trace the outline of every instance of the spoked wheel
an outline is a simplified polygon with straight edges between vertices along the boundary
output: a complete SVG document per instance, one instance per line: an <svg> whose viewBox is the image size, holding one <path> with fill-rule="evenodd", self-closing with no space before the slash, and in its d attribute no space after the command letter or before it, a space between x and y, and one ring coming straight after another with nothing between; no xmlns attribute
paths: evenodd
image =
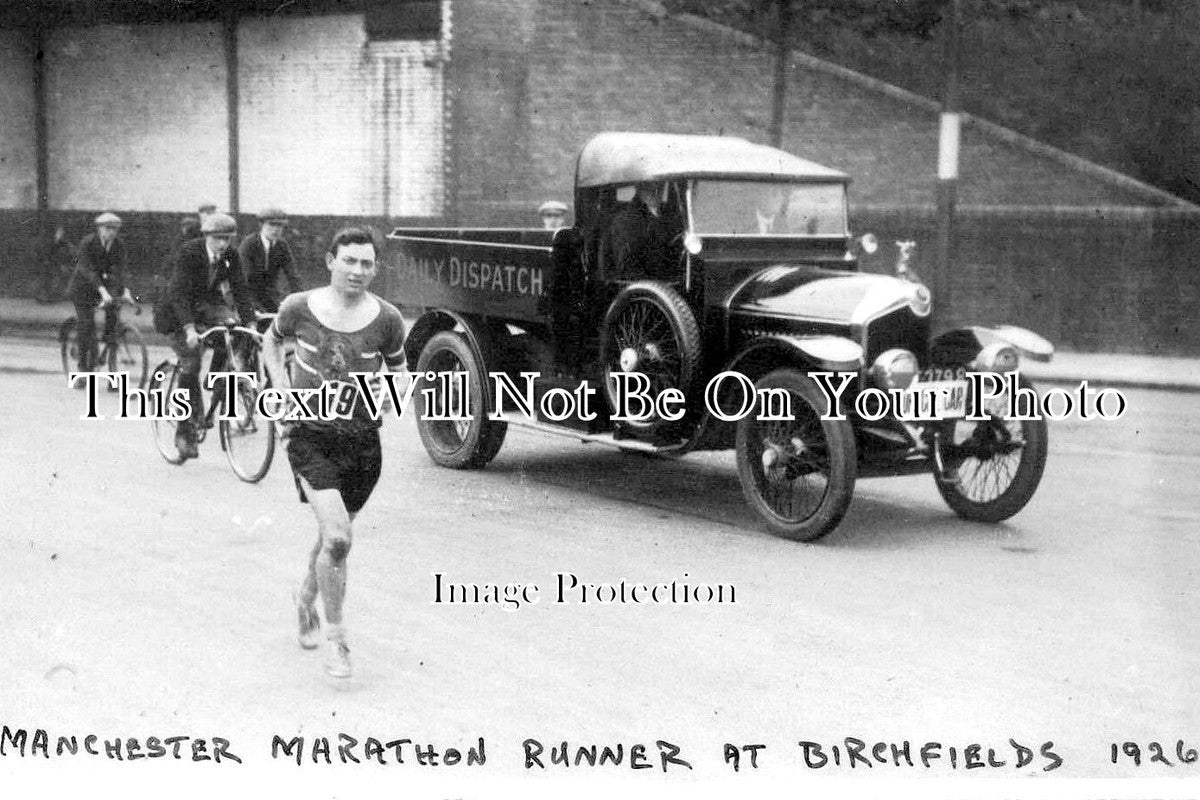
<svg viewBox="0 0 1200 800"><path fill-rule="evenodd" d="M615 298L605 317L602 331L601 354L605 370L604 385L610 408L618 410L616 386L612 376L621 373L642 373L649 381L648 392L651 398L658 397L665 389L676 388L688 396L697 374L701 348L699 329L694 314L683 298L666 283L646 281L629 285ZM644 420L623 423L635 429L647 429L660 425L665 421L654 415Z"/></svg>
<svg viewBox="0 0 1200 800"><path fill-rule="evenodd" d="M784 537L801 541L813 541L833 530L843 517L850 502L857 474L856 447L853 431L848 420L824 420L820 418L825 401L814 381L799 370L784 368L769 373L755 383L756 389L781 389L787 393L791 406L791 418L781 421L759 420L759 409L737 422L736 439L738 473L746 500L765 520L773 532Z"/></svg>
<svg viewBox="0 0 1200 800"><path fill-rule="evenodd" d="M439 465L459 469L478 468L486 465L497 455L503 444L507 430L507 423L488 419L485 386L486 375L483 367L462 336L452 331L443 331L432 337L421 352L417 370L421 383L416 396L424 398L424 391L433 390L430 407L418 406L417 428L422 442L433 461ZM457 380L427 382L423 376L430 371L437 374L467 373L465 394L459 392ZM430 416L462 416L459 420L426 418Z"/></svg>
<svg viewBox="0 0 1200 800"><path fill-rule="evenodd" d="M1045 420L1011 420L994 414L984 421L946 420L938 425L935 442L938 469L935 475L937 488L945 501L958 516L974 521L995 523L1015 515L1030 501L1040 482L1047 457L1048 433ZM1021 386L1032 388L1029 382L1022 379Z"/></svg>
<svg viewBox="0 0 1200 800"><path fill-rule="evenodd" d="M269 471L274 455L276 440L275 422L257 414L256 403L258 395L267 384L266 375L257 351L250 359L255 363L247 365L247 370L257 374L257 384L255 388L240 380L234 398L233 419L220 419L219 424L219 436L222 448L235 474L243 481L253 483L260 481Z"/></svg>
<svg viewBox="0 0 1200 800"><path fill-rule="evenodd" d="M169 464L176 465L182 464L185 460L179 453L175 445L175 437L178 421L166 419L154 419L152 422L155 445L160 454ZM172 407L170 400L173 391L179 388L178 364L168 359L156 366L149 379L149 390L152 394L160 391L167 409Z"/></svg>
<svg viewBox="0 0 1200 800"><path fill-rule="evenodd" d="M108 369L114 373L127 372L129 382L140 388L144 387L148 376L149 358L147 347L138 329L128 324L122 324L117 334L115 341L108 349Z"/></svg>

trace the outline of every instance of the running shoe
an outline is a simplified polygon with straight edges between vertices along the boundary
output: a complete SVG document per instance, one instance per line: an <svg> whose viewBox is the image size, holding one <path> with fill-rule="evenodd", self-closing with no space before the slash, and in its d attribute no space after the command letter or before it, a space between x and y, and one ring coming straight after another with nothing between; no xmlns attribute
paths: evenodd
<svg viewBox="0 0 1200 800"><path fill-rule="evenodd" d="M325 669L328 675L334 678L345 679L351 677L351 666L349 656L349 648L343 636L331 637L327 638L327 649L325 665Z"/></svg>
<svg viewBox="0 0 1200 800"><path fill-rule="evenodd" d="M302 603L296 596L296 604L298 612L299 630L298 638L300 646L304 649L309 650L317 649L320 644L320 620L315 607L311 604Z"/></svg>

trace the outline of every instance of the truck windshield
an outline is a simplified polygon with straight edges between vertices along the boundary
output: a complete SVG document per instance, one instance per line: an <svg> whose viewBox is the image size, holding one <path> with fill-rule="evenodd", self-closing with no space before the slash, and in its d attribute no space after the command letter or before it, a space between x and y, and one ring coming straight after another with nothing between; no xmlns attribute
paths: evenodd
<svg viewBox="0 0 1200 800"><path fill-rule="evenodd" d="M692 218L695 232L700 234L797 235L847 235L845 184L839 183L800 183L743 181L696 180L692 187Z"/></svg>

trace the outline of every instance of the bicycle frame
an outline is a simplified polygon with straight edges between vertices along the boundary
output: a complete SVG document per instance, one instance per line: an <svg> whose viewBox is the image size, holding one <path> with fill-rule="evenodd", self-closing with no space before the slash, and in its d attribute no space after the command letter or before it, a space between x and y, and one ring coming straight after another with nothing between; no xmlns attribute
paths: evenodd
<svg viewBox="0 0 1200 800"><path fill-rule="evenodd" d="M222 448L235 474L245 482L256 483L267 474L274 454L276 432L274 422L269 419L257 419L253 408L257 398L242 393L231 413L237 417L216 419L218 409L225 409L225 384L213 384L208 390L208 407L204 411L196 435L197 444L205 440L209 429L217 428ZM198 333L203 349L225 353L232 371L252 371L261 376L261 359L255 356L261 345L261 334L248 327L223 323ZM174 423L156 418L153 423L155 441L160 453L169 464L178 465L186 461L171 442L178 431ZM155 372L154 385L177 386L180 374L178 359L163 362ZM243 362L234 341L239 337L247 337L255 348L247 354L249 361ZM205 397L204 384L212 371L211 360L207 371L202 369L201 404ZM249 442L255 434L259 434L248 451L238 442ZM238 411L238 401L244 407ZM246 392L244 385L238 392ZM248 461L246 453L252 453Z"/></svg>
<svg viewBox="0 0 1200 800"><path fill-rule="evenodd" d="M262 336L255 329L239 325L217 325L198 333L202 346L213 351L215 360L217 349L210 339L214 334L221 334L221 344L235 371L245 371L244 366L237 363L238 355L233 345L234 334L238 333L248 337L260 347ZM214 426L214 417L218 407L222 406L219 388L215 385L208 390L209 400L203 419L203 424L197 432L198 441L203 441L208 430ZM201 381L203 399L207 373L212 370L210 361L210 370L205 371L205 377Z"/></svg>
<svg viewBox="0 0 1200 800"><path fill-rule="evenodd" d="M113 298L110 305L100 304L93 311L93 324L98 334L92 340L91 362L98 371L115 370L123 338L126 346L133 350L134 355L141 354L141 372L131 371L131 375L136 377L139 386L143 386L148 375L149 362L147 349L139 327L132 321L122 318L121 309L131 304L135 309L134 317L140 316L144 307L135 300L127 300L119 296ZM60 323L58 336L63 369L68 376L76 369L75 363L79 356L76 335L78 321L74 315ZM114 323L111 327L107 325L107 314L109 307L115 310ZM136 371L137 363L129 362Z"/></svg>

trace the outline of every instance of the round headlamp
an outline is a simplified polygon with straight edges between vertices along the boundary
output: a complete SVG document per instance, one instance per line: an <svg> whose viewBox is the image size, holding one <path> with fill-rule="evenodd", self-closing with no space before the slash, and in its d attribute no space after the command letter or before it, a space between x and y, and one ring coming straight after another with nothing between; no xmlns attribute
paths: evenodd
<svg viewBox="0 0 1200 800"><path fill-rule="evenodd" d="M924 317L930 314L932 303L931 291L924 284L916 284L910 299L910 307L914 314L920 317Z"/></svg>
<svg viewBox="0 0 1200 800"><path fill-rule="evenodd" d="M973 365L977 370L998 373L1006 373L1017 369L1019 365L1019 357L1016 349L1009 345L1001 342L993 342L982 349L976 357Z"/></svg>
<svg viewBox="0 0 1200 800"><path fill-rule="evenodd" d="M873 384L879 388L888 389L908 389L919 370L919 365L915 355L910 351L900 348L893 348L879 355L871 366L870 375Z"/></svg>

